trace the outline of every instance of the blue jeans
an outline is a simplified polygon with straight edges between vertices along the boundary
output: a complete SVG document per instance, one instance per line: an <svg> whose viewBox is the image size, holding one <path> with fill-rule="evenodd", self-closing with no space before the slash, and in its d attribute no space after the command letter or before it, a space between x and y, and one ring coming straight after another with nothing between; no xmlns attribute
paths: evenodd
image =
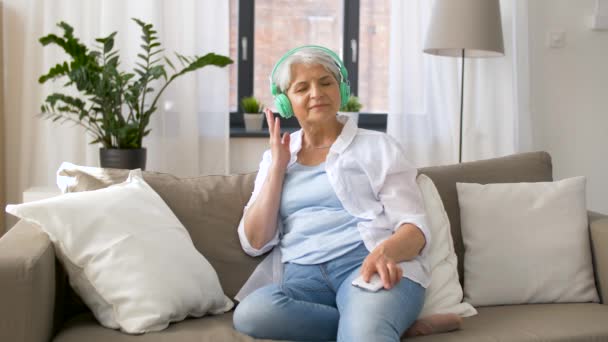
<svg viewBox="0 0 608 342"><path fill-rule="evenodd" d="M402 334L417 318L423 306L425 289L417 283L403 277L396 286L389 290L382 289L377 292L371 292L352 286L351 282L359 275L362 262L369 253L363 244L339 258L320 264L312 265L285 264L284 275L282 285L274 284L263 287L250 294L237 306L233 318L235 328L240 332L256 338L299 341L346 341L350 342L363 341L399 341Z"/></svg>

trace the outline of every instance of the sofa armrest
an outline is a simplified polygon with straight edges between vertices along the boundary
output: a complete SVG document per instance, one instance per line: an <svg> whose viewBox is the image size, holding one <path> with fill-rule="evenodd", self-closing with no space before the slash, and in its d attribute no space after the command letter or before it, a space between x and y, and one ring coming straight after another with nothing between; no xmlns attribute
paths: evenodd
<svg viewBox="0 0 608 342"><path fill-rule="evenodd" d="M55 303L55 259L54 248L47 235L34 225L21 220L0 239L0 341L49 342L53 332L53 315Z"/></svg>
<svg viewBox="0 0 608 342"><path fill-rule="evenodd" d="M608 301L608 215L604 215L592 212L589 212L589 220L592 248L595 276L597 288L602 303L607 305Z"/></svg>

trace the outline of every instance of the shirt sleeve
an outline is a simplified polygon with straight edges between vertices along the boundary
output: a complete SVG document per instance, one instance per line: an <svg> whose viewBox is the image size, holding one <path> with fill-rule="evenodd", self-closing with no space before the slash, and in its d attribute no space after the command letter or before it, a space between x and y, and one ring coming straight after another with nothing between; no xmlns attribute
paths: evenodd
<svg viewBox="0 0 608 342"><path fill-rule="evenodd" d="M277 228L274 237L267 243L259 249L252 247L245 233L244 224L245 214L257 197L266 179L271 162L271 154L270 150L266 150L263 155L262 160L259 165L259 169L254 184L254 188L251 196L248 202L244 208L243 213L238 228L238 233L240 242L243 249L248 255L257 256L264 254L278 244L280 227Z"/></svg>
<svg viewBox="0 0 608 342"><path fill-rule="evenodd" d="M387 149L387 158L386 172L379 191L379 198L389 222L394 223L393 231L397 231L402 224L409 223L415 225L423 234L425 238L425 244L419 255L426 254L431 243L431 236L423 199L419 188L416 181L417 173L417 169L407 160L400 144L389 137L389 145Z"/></svg>

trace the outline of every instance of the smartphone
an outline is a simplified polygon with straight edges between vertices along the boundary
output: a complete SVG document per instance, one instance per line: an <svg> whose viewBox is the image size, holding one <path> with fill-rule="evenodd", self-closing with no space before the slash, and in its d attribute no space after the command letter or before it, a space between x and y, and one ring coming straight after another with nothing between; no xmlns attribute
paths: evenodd
<svg viewBox="0 0 608 342"><path fill-rule="evenodd" d="M384 287L381 279L379 275L376 273L371 277L369 282L365 282L363 279L362 275L360 275L355 279L352 281L352 285L372 292L376 292L380 290L380 289Z"/></svg>

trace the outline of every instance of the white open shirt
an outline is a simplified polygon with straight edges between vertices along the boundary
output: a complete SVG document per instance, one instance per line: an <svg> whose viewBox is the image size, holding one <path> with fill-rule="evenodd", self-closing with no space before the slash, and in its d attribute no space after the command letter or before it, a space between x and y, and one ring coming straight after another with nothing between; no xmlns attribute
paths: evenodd
<svg viewBox="0 0 608 342"><path fill-rule="evenodd" d="M382 132L360 129L345 116L338 116L338 120L345 124L341 133L331 147L326 158L325 168L330 183L336 195L344 207L351 215L369 220L358 224L357 228L367 249L371 251L382 242L387 239L404 223L411 223L418 227L426 237L426 243L420 254L413 259L399 264L403 270L403 275L426 288L430 281L430 268L427 261L427 256L431 240L423 201L416 180L417 171L406 158L401 146L390 136ZM255 181L253 193L245 208L238 229L240 242L245 252L252 256L258 256L274 249L257 267L235 298L240 301L253 291L268 284L281 282L283 270L281 261L280 248L274 248L279 242L282 230L282 223L279 217L275 236L260 249L253 248L246 237L244 229L244 214L257 197L266 179L271 162L271 153L268 149L263 155ZM297 153L301 149L302 129L291 134L290 148L291 154L290 165L297 161Z"/></svg>

